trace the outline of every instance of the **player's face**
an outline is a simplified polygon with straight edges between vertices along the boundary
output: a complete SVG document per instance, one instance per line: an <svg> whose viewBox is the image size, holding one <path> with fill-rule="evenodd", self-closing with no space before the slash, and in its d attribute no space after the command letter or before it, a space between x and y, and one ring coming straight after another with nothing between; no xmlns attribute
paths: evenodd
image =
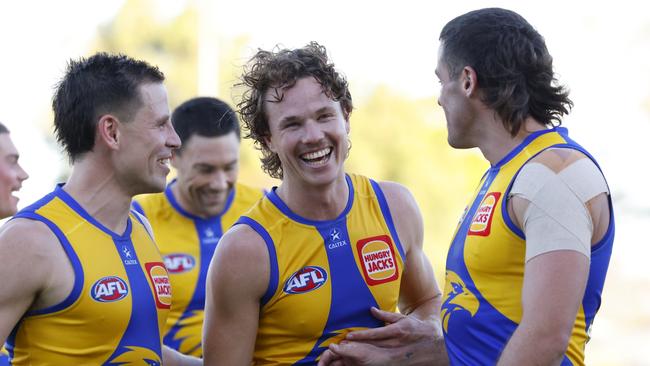
<svg viewBox="0 0 650 366"><path fill-rule="evenodd" d="M312 77L301 78L291 89L276 91L284 94L281 102L274 102L276 90L270 88L265 97L265 106L269 124L270 136L266 141L271 151L277 153L281 162L283 171L283 181L293 180L307 185L320 186L328 184L344 176L343 165L348 149L347 137L349 132L349 122L342 110L339 102L333 100L324 93L320 84Z"/></svg>
<svg viewBox="0 0 650 366"><path fill-rule="evenodd" d="M190 213L203 217L208 217L220 214L223 210L227 199L236 182L239 168L239 150L240 142L234 131L225 135L216 137L207 137L196 135L191 136L183 145L182 153L176 153L172 161L173 166L178 170L177 183L179 196L178 198Z"/></svg>
<svg viewBox="0 0 650 366"><path fill-rule="evenodd" d="M23 169L18 162L19 156L18 152L11 139L8 133L0 133L0 219L14 215L17 209L18 198L13 195L13 192L18 191L21 187L22 182L28 178L27 174Z"/></svg>
<svg viewBox="0 0 650 366"><path fill-rule="evenodd" d="M451 77L448 66L443 57L444 49L444 43L439 47L437 67L435 71L440 83L440 95L438 99L438 104L442 107L446 117L448 134L448 143L455 148L469 148L477 146L473 141L475 125L473 112L467 96L463 87L464 80L462 73L457 77Z"/></svg>
<svg viewBox="0 0 650 366"><path fill-rule="evenodd" d="M166 90L162 83L149 83L139 86L141 105L134 114L132 120L121 124L122 140L120 155L117 163L119 167L120 180L125 183L125 188L134 195L142 193L159 192L165 188L167 175L170 171L169 166L173 150L180 147L180 140L171 123Z"/></svg>

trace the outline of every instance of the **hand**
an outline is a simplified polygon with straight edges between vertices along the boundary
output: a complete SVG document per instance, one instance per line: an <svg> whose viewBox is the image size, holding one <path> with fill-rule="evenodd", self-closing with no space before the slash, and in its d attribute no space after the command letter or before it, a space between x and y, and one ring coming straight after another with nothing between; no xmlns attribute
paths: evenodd
<svg viewBox="0 0 650 366"><path fill-rule="evenodd" d="M347 334L346 339L339 344L331 344L328 350L323 353L318 366L366 366L403 365L429 364L439 360L446 360L446 354L440 347L442 336L440 328L435 326L434 322L423 321L413 316L407 316L402 314L383 311L373 307L370 312L378 319L384 321L387 325L383 327L351 332ZM444 363L447 361L438 361Z"/></svg>
<svg viewBox="0 0 650 366"><path fill-rule="evenodd" d="M371 344L359 342L351 342L343 340L340 344L330 344L330 348L321 355L318 366L373 366L396 365L392 360L391 353Z"/></svg>
<svg viewBox="0 0 650 366"><path fill-rule="evenodd" d="M387 323L384 327L361 330L348 333L346 337L346 341L352 341L368 343L380 347L399 347L429 339L436 334L442 335L441 330L436 328L434 323L421 320L413 316L408 316L398 313L388 312L372 307L371 312L374 317Z"/></svg>

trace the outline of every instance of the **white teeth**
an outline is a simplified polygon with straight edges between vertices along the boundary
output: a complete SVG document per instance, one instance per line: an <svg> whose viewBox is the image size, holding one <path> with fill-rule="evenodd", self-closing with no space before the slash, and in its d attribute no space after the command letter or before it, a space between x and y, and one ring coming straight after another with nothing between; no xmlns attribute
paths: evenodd
<svg viewBox="0 0 650 366"><path fill-rule="evenodd" d="M303 159L310 160L318 159L327 155L331 152L331 147L327 147L318 151L304 154L301 156Z"/></svg>
<svg viewBox="0 0 650 366"><path fill-rule="evenodd" d="M166 166L169 166L170 162L170 159L168 158L164 158L166 159L161 159L158 161L162 162L160 163Z"/></svg>

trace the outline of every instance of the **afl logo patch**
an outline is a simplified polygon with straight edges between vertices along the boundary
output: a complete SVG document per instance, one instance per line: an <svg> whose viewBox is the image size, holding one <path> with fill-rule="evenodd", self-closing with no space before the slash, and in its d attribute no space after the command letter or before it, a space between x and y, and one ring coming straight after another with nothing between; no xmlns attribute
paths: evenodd
<svg viewBox="0 0 650 366"><path fill-rule="evenodd" d="M195 259L190 255L185 254L181 253L175 253L163 257L165 266L170 274L176 274L186 272L194 268L196 263Z"/></svg>
<svg viewBox="0 0 650 366"><path fill-rule="evenodd" d="M169 309L171 306L171 287L167 271L163 263L157 262L145 263L146 271L152 285L157 307L161 309Z"/></svg>
<svg viewBox="0 0 650 366"><path fill-rule="evenodd" d="M492 193L487 193L476 212L472 220L470 227L468 231L468 235L487 236L490 234L491 223L495 209L501 194L500 192L490 192Z"/></svg>
<svg viewBox="0 0 650 366"><path fill-rule="evenodd" d="M91 296L95 301L102 302L112 302L120 300L124 298L128 295L128 287L125 281L119 277L115 276L108 276L102 278L95 282L91 288Z"/></svg>
<svg viewBox="0 0 650 366"><path fill-rule="evenodd" d="M357 251L363 270L364 276L368 285L376 285L397 280L399 276L395 254L390 236L382 235L359 240L357 243Z"/></svg>
<svg viewBox="0 0 650 366"><path fill-rule="evenodd" d="M323 268L315 266L307 266L292 274L284 284L283 291L288 294L300 294L316 290L325 284L328 278L327 273Z"/></svg>

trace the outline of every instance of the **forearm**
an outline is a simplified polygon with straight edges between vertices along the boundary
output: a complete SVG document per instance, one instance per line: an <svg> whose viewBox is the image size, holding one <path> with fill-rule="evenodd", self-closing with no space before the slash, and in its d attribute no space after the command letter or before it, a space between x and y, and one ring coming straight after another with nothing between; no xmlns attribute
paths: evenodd
<svg viewBox="0 0 650 366"><path fill-rule="evenodd" d="M420 333L417 341L407 345L400 349L395 360L396 364L413 366L426 365L448 365L448 358L446 351L440 319L440 312L442 295L438 294L416 306L409 311L407 316L414 317L422 322L422 326L417 329Z"/></svg>
<svg viewBox="0 0 650 366"><path fill-rule="evenodd" d="M195 366L204 365L201 359L181 354L175 350L170 348L164 345L162 350L163 356L163 364L166 366Z"/></svg>
<svg viewBox="0 0 650 366"><path fill-rule="evenodd" d="M431 297L417 304L401 308L402 311L405 315L412 316L420 320L439 325L440 321L440 313L442 298L442 293L437 293Z"/></svg>
<svg viewBox="0 0 650 366"><path fill-rule="evenodd" d="M548 332L535 331L524 326L519 326L516 330L506 346L502 354L498 363L499 366L521 365L524 364L533 366L540 365L560 365L567 347L568 341L562 336Z"/></svg>

